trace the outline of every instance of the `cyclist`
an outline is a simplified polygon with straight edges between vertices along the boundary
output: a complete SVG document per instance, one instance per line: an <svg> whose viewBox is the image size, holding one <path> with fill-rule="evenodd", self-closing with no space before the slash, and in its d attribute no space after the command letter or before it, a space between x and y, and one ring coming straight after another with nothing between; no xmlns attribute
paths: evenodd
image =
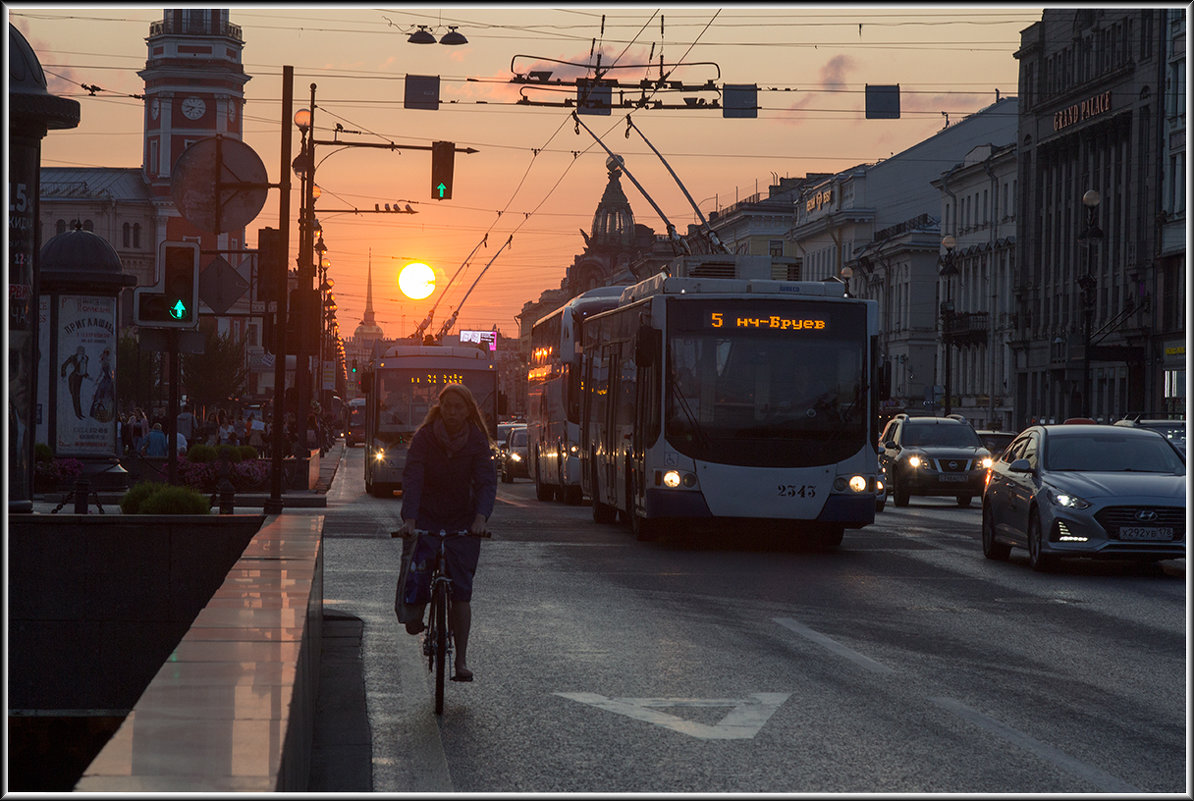
<svg viewBox="0 0 1194 801"><path fill-rule="evenodd" d="M403 474L402 532L408 536L415 530L484 533L496 499L497 479L488 429L471 392L462 384L448 384L440 392L436 402L412 437ZM480 541L477 537L449 537L446 543L446 567L452 586L451 622L455 644L455 681L471 681L473 674L465 662L471 621L471 601L472 583L479 557ZM434 562L437 543L428 537L420 539L413 556L413 565ZM421 614L419 619L405 624L409 634L417 634L425 629ZM426 602L426 588L420 588L419 602Z"/></svg>

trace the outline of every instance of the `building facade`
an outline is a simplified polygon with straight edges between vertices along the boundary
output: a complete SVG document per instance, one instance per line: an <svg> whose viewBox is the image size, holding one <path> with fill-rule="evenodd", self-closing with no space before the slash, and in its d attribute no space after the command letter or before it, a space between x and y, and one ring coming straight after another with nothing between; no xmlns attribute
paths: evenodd
<svg viewBox="0 0 1194 801"><path fill-rule="evenodd" d="M1014 285L1015 424L1080 416L1109 421L1126 414L1159 410L1176 398L1166 398L1164 344L1184 341L1184 265L1163 257L1161 192L1168 148L1162 148L1167 99L1164 78L1172 62L1167 55L1167 13L1160 9L1058 9L1045 9L1042 20L1023 31L1018 52L1021 111L1018 139L1019 227Z"/></svg>

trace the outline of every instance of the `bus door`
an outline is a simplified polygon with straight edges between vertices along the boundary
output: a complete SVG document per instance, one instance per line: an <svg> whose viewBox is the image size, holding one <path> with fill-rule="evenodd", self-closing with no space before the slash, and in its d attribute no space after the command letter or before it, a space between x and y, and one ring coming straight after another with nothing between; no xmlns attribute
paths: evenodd
<svg viewBox="0 0 1194 801"><path fill-rule="evenodd" d="M661 358L661 332L645 324L637 331L633 345L633 355L635 368L634 421L627 462L629 471L628 510L632 512L635 508L643 506L649 479L646 462L647 451L658 437L660 424Z"/></svg>

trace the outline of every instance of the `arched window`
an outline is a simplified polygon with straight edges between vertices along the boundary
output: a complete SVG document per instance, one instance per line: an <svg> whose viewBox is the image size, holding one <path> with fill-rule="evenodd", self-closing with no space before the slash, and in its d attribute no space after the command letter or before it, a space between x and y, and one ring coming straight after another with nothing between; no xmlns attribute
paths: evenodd
<svg viewBox="0 0 1194 801"><path fill-rule="evenodd" d="M139 223L133 223L133 247L139 249L141 246L141 227Z"/></svg>
<svg viewBox="0 0 1194 801"><path fill-rule="evenodd" d="M83 229L90 232L94 231L93 220L88 219L83 222Z"/></svg>
<svg viewBox="0 0 1194 801"><path fill-rule="evenodd" d="M131 226L127 222L122 225L122 247L126 248L130 248L130 240Z"/></svg>
<svg viewBox="0 0 1194 801"><path fill-rule="evenodd" d="M65 233L66 229L66 222L63 218L56 221L56 234L60 234Z"/></svg>

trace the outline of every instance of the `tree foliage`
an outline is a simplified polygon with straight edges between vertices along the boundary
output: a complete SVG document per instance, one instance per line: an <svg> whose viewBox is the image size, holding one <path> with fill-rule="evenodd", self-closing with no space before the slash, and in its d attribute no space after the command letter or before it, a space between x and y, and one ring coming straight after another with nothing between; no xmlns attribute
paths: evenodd
<svg viewBox="0 0 1194 801"><path fill-rule="evenodd" d="M219 335L214 328L207 331L204 354L183 354L181 362L183 384L189 400L198 407L223 405L228 399L241 396L246 391L248 372L245 347L243 340L232 335Z"/></svg>

